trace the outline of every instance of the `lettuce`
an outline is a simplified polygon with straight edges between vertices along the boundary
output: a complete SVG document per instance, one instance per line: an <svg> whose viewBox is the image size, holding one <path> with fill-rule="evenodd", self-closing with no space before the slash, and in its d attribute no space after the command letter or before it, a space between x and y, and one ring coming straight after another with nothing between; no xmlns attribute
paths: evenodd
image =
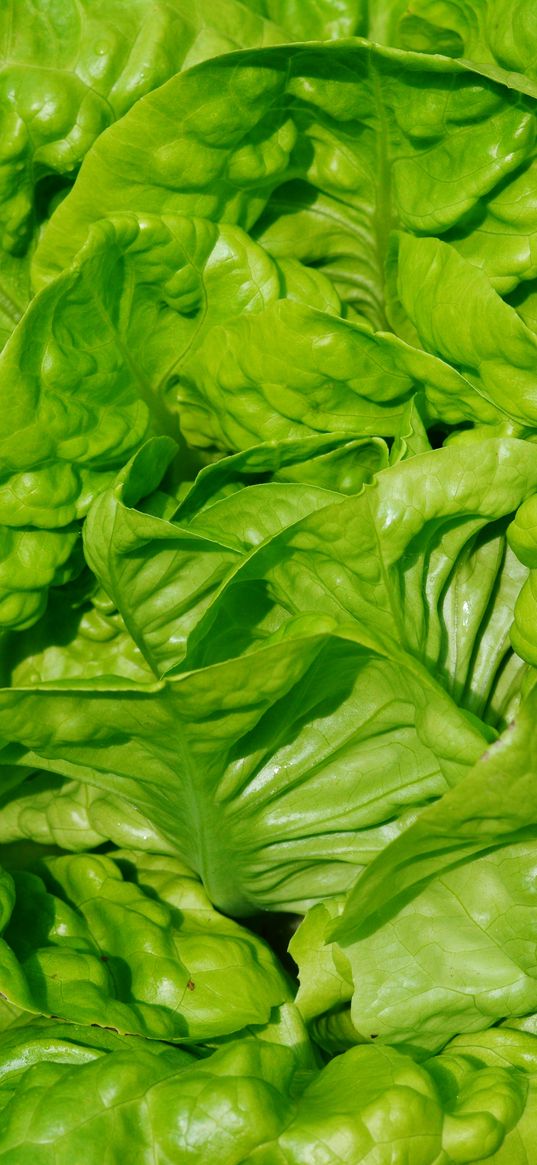
<svg viewBox="0 0 537 1165"><path fill-rule="evenodd" d="M530 1165L537 1129L537 968L535 963L537 568L536 48L537 23L527 0L414 0L295 0L114 0L113 4L25 0L0 13L0 719L0 1165L222 1164L227 1165Z"/></svg>

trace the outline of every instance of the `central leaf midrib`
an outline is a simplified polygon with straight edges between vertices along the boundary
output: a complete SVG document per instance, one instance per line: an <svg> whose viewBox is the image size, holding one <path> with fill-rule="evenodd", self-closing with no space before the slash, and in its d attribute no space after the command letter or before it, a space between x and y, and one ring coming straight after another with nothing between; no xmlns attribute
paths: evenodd
<svg viewBox="0 0 537 1165"><path fill-rule="evenodd" d="M373 231L376 248L380 293L378 297L379 308L382 317L380 330L393 331L385 313L384 278L388 238L393 225L391 169L389 142L390 137L387 114L378 72L370 53L369 58L369 73L375 105L378 115L378 131L375 138L377 148L375 157L376 169L375 209L373 215Z"/></svg>

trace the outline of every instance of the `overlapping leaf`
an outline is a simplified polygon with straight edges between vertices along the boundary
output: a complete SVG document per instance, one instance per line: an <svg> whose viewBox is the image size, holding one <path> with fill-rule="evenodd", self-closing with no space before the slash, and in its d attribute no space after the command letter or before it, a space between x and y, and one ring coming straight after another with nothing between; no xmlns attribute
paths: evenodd
<svg viewBox="0 0 537 1165"><path fill-rule="evenodd" d="M313 616L287 624L284 637L237 658L145 686L125 679L61 680L31 688L4 689L0 698L0 724L4 762L44 768L78 779L127 799L168 838L189 866L200 873L212 901L229 913L251 913L256 906L293 909L348 886L359 868L409 821L416 809L444 792L484 750L489 734L465 715L427 674L408 668L395 675L392 661L353 642L326 633L326 619Z"/></svg>
<svg viewBox="0 0 537 1165"><path fill-rule="evenodd" d="M140 212L196 215L253 227L274 191L288 181L305 180L312 189L360 212L365 263L377 256L377 280L383 280L382 263L390 227L398 222L413 231L442 232L455 224L483 196L533 153L533 101L514 102L509 94L454 62L380 49L360 44L277 50L218 59L173 80L138 103L117 129L98 141L69 199L65 200L48 229L35 262L36 279L47 279L70 260L85 240L90 223L123 208ZM188 178L182 160L189 155ZM214 137L215 117L220 127Z"/></svg>
<svg viewBox="0 0 537 1165"><path fill-rule="evenodd" d="M480 1030L505 1017L535 1011L535 958L531 934L537 830L533 789L535 782L535 692L533 688L510 729L487 752L459 786L429 808L374 861L343 902L315 908L294 941L295 956L303 963L305 1013L310 1016L326 1013L321 1033L330 1046L374 1036L424 1049L438 1047L455 1032ZM352 998L350 1015L336 1010ZM328 939L334 944L323 952L322 943ZM330 919L342 910L341 916L333 926Z"/></svg>
<svg viewBox="0 0 537 1165"><path fill-rule="evenodd" d="M514 603L527 575L505 542L506 519L537 487L537 460L533 445L518 440L491 440L481 442L479 474L469 460L464 444L409 459L384 470L356 497L346 498L322 508L269 538L238 568L192 633L187 662L194 663L203 644L203 660L210 660L212 628L223 625L234 586L264 580L275 600L291 612L323 612L340 623L352 620L359 641L397 660L397 666L420 659L464 707L495 724L504 722L524 671L522 663L511 651L509 637ZM113 594L122 609L128 602L126 590L120 602L117 589Z"/></svg>
<svg viewBox="0 0 537 1165"><path fill-rule="evenodd" d="M118 851L113 858L94 854L42 859L35 873L22 871L2 875L3 935L0 952L0 987L3 997L24 1010L154 1038L194 1042L237 1031L250 1024L265 1024L272 1010L289 998L289 987L272 954L260 940L214 910L200 885L177 859Z"/></svg>
<svg viewBox="0 0 537 1165"><path fill-rule="evenodd" d="M535 1038L524 1033L493 1032L471 1042L457 1039L442 1055L419 1065L392 1049L359 1048L339 1057L317 1074L299 1073L292 1049L252 1039L239 1040L203 1059L157 1043L150 1045L85 1028L41 1023L16 1027L4 1041L0 1066L0 1159L6 1164L67 1165L76 1155L89 1165L98 1165L105 1148L110 1165L119 1165L131 1148L135 1129L139 1165L163 1165L180 1153L194 1165L225 1161L227 1165L262 1165L274 1161L295 1165L329 1152L345 1165L365 1165L372 1152L380 1165L387 1165L394 1152L413 1158L413 1165L452 1165L489 1160L521 1164L535 1128ZM158 1144L154 1142L154 1127L159 1127Z"/></svg>

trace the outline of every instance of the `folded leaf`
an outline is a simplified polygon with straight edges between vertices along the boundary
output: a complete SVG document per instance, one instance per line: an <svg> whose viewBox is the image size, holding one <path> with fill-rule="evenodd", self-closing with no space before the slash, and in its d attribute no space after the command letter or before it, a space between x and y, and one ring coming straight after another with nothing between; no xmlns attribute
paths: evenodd
<svg viewBox="0 0 537 1165"><path fill-rule="evenodd" d="M266 1163L278 1160L288 1165L302 1165L303 1160L332 1159L354 1165L373 1159L384 1165L396 1159L412 1161L412 1165L454 1165L462 1162L525 1161L524 1154L508 1156L529 1143L535 1127L534 1099L535 1038L491 1031L471 1042L462 1038L451 1043L443 1054L419 1065L391 1048L356 1048L336 1058L305 1088L289 1126L281 1133L276 1146L261 1146L248 1161Z"/></svg>
<svg viewBox="0 0 537 1165"><path fill-rule="evenodd" d="M213 902L228 913L249 914L257 907L300 909L321 897L347 888L359 868L403 828L418 808L444 793L482 753L489 735L478 722L470 721L423 669L403 666L395 673L392 660L326 632L326 619L310 617L287 623L285 636L238 658L151 684L137 684L126 679L62 680L34 687L3 689L0 698L0 727L3 763L48 769L107 791L133 805L170 841L187 865L199 873Z"/></svg>
<svg viewBox="0 0 537 1165"><path fill-rule="evenodd" d="M310 513L329 504L344 494L357 492L377 467L387 463L388 453L385 442L329 437L267 444L222 460L203 470L183 501L167 521L150 511L161 508L161 491L152 496L161 483L163 457L169 451L159 442L148 443L135 457L113 490L105 492L92 510L85 531L86 558L101 584L123 612L129 631L158 676L183 660L189 634L210 604L219 586L255 548ZM248 610L260 639L273 633L287 617L284 607L275 609L266 596L250 588ZM240 651L240 640L235 640L234 652Z"/></svg>
<svg viewBox="0 0 537 1165"><path fill-rule="evenodd" d="M535 427L537 419L537 397L535 391L533 372L537 351L537 338L518 316L494 291L484 273L459 255L457 251L438 239L417 239L401 234L398 241L398 274L400 299L425 349L455 366L478 391L509 417L523 425ZM461 314L461 298L466 306Z"/></svg>
<svg viewBox="0 0 537 1165"><path fill-rule="evenodd" d="M412 826L383 853L358 882L348 898L345 912L332 937L349 942L373 929L390 913L394 913L405 898L416 894L424 883L465 859L469 859L493 847L505 846L536 837L537 819L532 791L537 764L534 727L537 708L537 690L533 687L516 716L499 740L489 747L461 785L452 789L437 804L429 806Z"/></svg>
<svg viewBox="0 0 537 1165"><path fill-rule="evenodd" d="M497 63L505 69L535 79L535 51L537 47L537 30L532 5L526 0L474 0L470 3L466 0L412 0L412 4L401 15L398 29L400 41L407 48L425 52L443 52L453 56L462 56L480 63L490 62Z"/></svg>
<svg viewBox="0 0 537 1165"><path fill-rule="evenodd" d="M16 790L5 793L0 802L0 844L4 846L26 840L45 846L56 846L68 851L90 850L110 840L120 847L124 846L161 854L168 853L175 854L174 848L132 804L87 784L62 778L57 773L31 773ZM6 860L5 849L1 860ZM18 770L22 779L24 770Z"/></svg>
<svg viewBox="0 0 537 1165"><path fill-rule="evenodd" d="M506 520L537 487L537 456L534 446L521 440L487 440L480 443L479 473L462 444L407 459L382 471L359 495L329 504L269 538L237 568L191 634L187 664L210 661L215 627L222 628L234 588L261 579L277 603L293 612L321 612L340 623L351 620L359 641L400 662L419 659L442 682L453 697L471 712L501 726L512 712L514 694L520 691L525 670L520 660L512 657L509 642L513 605L527 576L505 543ZM118 588L113 594L125 616L130 604L127 589L120 599ZM513 687L502 685L507 668Z"/></svg>
<svg viewBox="0 0 537 1165"><path fill-rule="evenodd" d="M514 610L514 622L511 631L511 639L516 651L526 660L535 666L537 662L537 648L535 628L535 616L537 601L536 587L537 581L537 541L536 536L537 500L534 495L522 505L508 531L509 543L520 561L530 569L529 576L517 600Z"/></svg>
<svg viewBox="0 0 537 1165"><path fill-rule="evenodd" d="M290 991L274 957L261 940L213 910L200 884L177 859L118 851L113 857L86 855L42 859L34 873L13 871L15 898L8 880L4 894L6 916L12 903L10 919L5 918L0 953L0 988L4 998L25 1010L159 1039L197 1042L268 1021L272 1008L289 999Z"/></svg>
<svg viewBox="0 0 537 1165"><path fill-rule="evenodd" d="M106 595L96 593L95 581L86 573L68 585L52 588L46 611L28 630L4 635L0 653L0 665L3 682L8 684L33 685L51 679L112 675L143 681L153 677L136 645L126 630L123 620Z"/></svg>
<svg viewBox="0 0 537 1165"><path fill-rule="evenodd" d="M259 0L248 0L248 5L278 24L286 32L286 39L293 41L335 39L364 34L365 22L364 4L359 0L319 0L305 8L298 0Z"/></svg>
<svg viewBox="0 0 537 1165"><path fill-rule="evenodd" d="M288 1121L294 1107L288 1095L296 1066L291 1049L250 1039L237 1041L201 1061L179 1049L69 1025L36 1024L13 1033L3 1044L0 1071L0 1159L4 1164L69 1165L75 1159L89 1165L101 1165L104 1153L111 1165L119 1165L131 1154L134 1142L139 1165L162 1165L180 1156L193 1165L219 1161L229 1165L239 1165L260 1142L273 1140Z"/></svg>
<svg viewBox="0 0 537 1165"><path fill-rule="evenodd" d="M209 9L201 2L151 0L151 4L118 0L106 4L62 2L61 6L24 0L12 11L9 6L0 13L0 43L2 47L0 128L3 145L0 151L0 349L22 316L31 297L29 266L33 248L54 210L68 190L85 155L97 137L145 93L157 87L183 67L232 49L280 42L287 39L283 31L234 0L214 0Z"/></svg>
<svg viewBox="0 0 537 1165"><path fill-rule="evenodd" d="M438 1050L457 1033L480 1031L507 1016L522 1015L537 1008L537 969L535 963L535 889L532 876L537 852L534 841L513 845L451 869L419 888L414 896L395 913L391 903L379 914L375 931L353 942L332 943L324 950L322 945L331 929L332 905L329 912L318 905L294 938L291 949L301 968L301 989L296 1001L310 1017L325 1014L315 1031L322 1044L334 1049L372 1039L420 1053ZM336 1010L350 999L350 1013Z"/></svg>
<svg viewBox="0 0 537 1165"><path fill-rule="evenodd" d="M82 1159L90 1165L98 1165L104 1150L111 1165L118 1165L131 1150L134 1129L140 1165L162 1165L180 1155L194 1165L225 1161L225 1165L300 1165L321 1155L348 1165L365 1165L372 1154L379 1165L391 1165L395 1153L417 1165L455 1165L462 1162L508 1161L523 1165L522 1146L530 1146L534 1122L535 1038L524 1033L491 1032L472 1040L456 1039L443 1054L420 1065L393 1049L357 1048L334 1060L320 1072L298 1073L292 1049L252 1039L238 1040L202 1059L166 1045L125 1038L109 1032L39 1021L17 1026L4 1038L0 1061L0 1159L7 1165L49 1165Z"/></svg>
<svg viewBox="0 0 537 1165"><path fill-rule="evenodd" d="M1 244L5 251L17 253L26 247L35 225L35 182L52 173L72 178L94 140L144 94L162 84L183 66L236 47L281 41L283 33L234 0L212 4L210 11L203 4L173 0L169 3L114 0L106 5L68 0L58 8L39 0L36 4L23 0L13 12L5 8L0 20L3 65L0 74L0 87L3 97L2 120L2 176L0 186Z"/></svg>
<svg viewBox="0 0 537 1165"><path fill-rule="evenodd" d="M520 165L533 149L533 101L528 97L516 108L508 92L472 72L471 66L357 43L352 45L300 47L219 58L172 80L136 104L119 126L98 140L70 196L61 204L42 241L35 263L35 277L39 284L66 265L83 243L91 223L124 208L143 214L165 213L196 215L252 228L274 193L286 182L307 182L314 201L317 193L351 208L349 231L354 238L353 257L358 231L363 239L360 255L350 263L357 277L383 285L383 264L390 227L400 224L415 232L443 231L460 220L482 196Z"/></svg>

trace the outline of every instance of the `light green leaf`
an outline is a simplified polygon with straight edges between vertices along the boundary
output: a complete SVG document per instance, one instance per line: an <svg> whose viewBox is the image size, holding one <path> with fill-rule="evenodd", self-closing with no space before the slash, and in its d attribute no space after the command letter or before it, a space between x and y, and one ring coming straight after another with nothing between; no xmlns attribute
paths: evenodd
<svg viewBox="0 0 537 1165"><path fill-rule="evenodd" d="M335 433L325 436L265 443L219 460L203 468L172 515L178 522L185 523L202 510L250 484L267 480L275 482L296 482L318 486L345 494L355 494L374 473L387 465L389 455L386 443L379 438L353 438Z"/></svg>
<svg viewBox="0 0 537 1165"><path fill-rule="evenodd" d="M19 323L31 297L30 274L30 255L17 256L0 249L0 350L2 349L15 327Z"/></svg>
<svg viewBox="0 0 537 1165"><path fill-rule="evenodd" d="M262 13L280 26L286 32L286 39L293 41L336 39L365 34L365 5L362 0L313 0L306 7L298 0L293 0L289 3L284 0L248 0L249 6Z"/></svg>
<svg viewBox="0 0 537 1165"><path fill-rule="evenodd" d="M446 1118L445 1146L455 1161L465 1160L464 1151L473 1150L479 1161L487 1148L493 1154L490 1158L492 1165L527 1165L531 1161L537 1124L537 1094L535 1068L535 1038L522 1033L493 1029L473 1036L461 1036L451 1042L441 1056L427 1061L427 1067L443 1097L453 1094L453 1081L462 1079L460 1123ZM516 1120L521 1101L525 1106ZM507 1135L501 1139L504 1129ZM464 1080L465 1069L468 1074Z"/></svg>
<svg viewBox="0 0 537 1165"><path fill-rule="evenodd" d="M461 0L413 0L401 17L399 25L399 42L409 49L435 53L442 52L454 56L462 56L482 64L489 62L496 63L509 72L517 72L528 78L536 79L535 54L537 46L537 26L534 7L529 0Z"/></svg>
<svg viewBox="0 0 537 1165"><path fill-rule="evenodd" d="M0 525L0 628L10 627L22 630L32 625L43 613L46 607L48 591L51 586L59 586L78 576L82 567L80 528L72 522L56 530L48 529L40 530L24 525L17 528ZM32 474L28 474L29 484L31 489Z"/></svg>
<svg viewBox="0 0 537 1165"><path fill-rule="evenodd" d="M254 1165L301 1165L305 1160L361 1165L373 1160L380 1165L406 1160L415 1165L460 1165L472 1162L496 1161L495 1152L526 1122L524 1107L535 1062L535 1050L530 1037L525 1037L527 1043L495 1039L492 1033L489 1046L473 1048L457 1041L441 1056L420 1065L390 1048L355 1048L334 1059L304 1090L293 1118L274 1146L259 1148L247 1161Z"/></svg>
<svg viewBox="0 0 537 1165"><path fill-rule="evenodd" d="M417 889L416 895L396 912L387 908L374 931L354 942L341 939L341 946L333 942L323 954L322 944L330 932L330 916L305 923L305 935L294 937L294 957L304 954L298 1005L303 997L307 1016L332 1010L314 1030L322 1045L336 1049L350 1043L373 1039L420 1053L438 1050L457 1033L480 1031L508 1016L521 1015L537 1007L537 985L534 870L537 850L534 841L514 845L451 869ZM350 998L350 1014L334 1009Z"/></svg>
<svg viewBox="0 0 537 1165"><path fill-rule="evenodd" d="M88 571L72 583L51 591L46 612L28 631L4 635L0 656L3 683L31 686L50 679L114 675L142 681L152 679L152 674L136 645L126 630L123 620L107 597L96 593L95 580L87 577ZM84 589L89 589L90 594L84 594Z"/></svg>
<svg viewBox="0 0 537 1165"><path fill-rule="evenodd" d="M537 707L537 690L533 687L514 720L497 742L489 747L458 788L454 788L437 804L428 807L401 839L397 839L377 860L363 876L349 896L345 912L333 937L352 942L362 932L373 929L409 895L416 894L420 885L464 859L469 859L492 847L507 846L535 836L537 821L532 793L537 767L534 726ZM393 885L397 885L397 897L393 893Z"/></svg>
<svg viewBox="0 0 537 1165"><path fill-rule="evenodd" d="M5 999L26 1010L84 1024L94 1024L159 1039L197 1042L268 1021L272 1008L291 996L285 978L268 948L258 938L214 911L197 879L175 858L118 851L113 859L99 854L44 858L33 873L12 872L16 898L11 904L11 886L5 889L5 912L12 908L0 948L0 988Z"/></svg>
<svg viewBox="0 0 537 1165"><path fill-rule="evenodd" d="M157 506L161 510L160 493L153 500L151 492L159 486L167 450L159 441L147 444L136 456L113 490L105 492L91 511L85 530L86 559L104 588L123 612L130 633L158 676L183 660L189 634L203 615L220 585L254 549L308 514L338 499L341 487L345 494L359 491L365 481L388 460L384 441L353 441L332 437L297 440L260 446L205 468L175 513L166 521L150 512ZM259 639L274 632L287 617L284 608L275 609L268 597L250 587L248 609ZM235 640L234 654L240 651L241 638Z"/></svg>
<svg viewBox="0 0 537 1165"><path fill-rule="evenodd" d="M419 659L459 702L474 714L500 725L511 714L518 676L518 693L525 669L521 661L512 658L509 639L513 605L527 575L505 543L506 520L537 487L537 452L534 446L516 439L482 441L478 470L462 445L453 445L402 461L380 472L361 494L324 507L267 541L239 567L192 632L187 664L210 660L211 638L235 587L255 579L267 583L274 600L292 612L322 612L340 623L352 620L359 641L400 662ZM505 666L511 667L514 690L502 687ZM129 606L126 594L119 606Z"/></svg>
<svg viewBox="0 0 537 1165"><path fill-rule="evenodd" d="M537 606L537 544L536 533L537 503L535 496L528 499L520 508L508 531L508 541L521 563L530 568L529 576L517 599L514 609L514 622L511 631L511 638L513 645L520 656L535 666L537 662L537 646L535 626L535 618Z"/></svg>
<svg viewBox="0 0 537 1165"><path fill-rule="evenodd" d="M294 1107L288 1096L296 1065L290 1049L252 1039L237 1041L200 1061L179 1049L69 1025L38 1024L14 1031L3 1043L0 1065L0 1161L5 1165L70 1165L75 1159L87 1165L101 1165L105 1153L109 1165L121 1165L135 1149L139 1165L163 1165L180 1155L191 1165L204 1165L217 1161L224 1165L239 1165L260 1142L273 1140L288 1121Z"/></svg>
<svg viewBox="0 0 537 1165"><path fill-rule="evenodd" d="M332 921L340 915L345 903L345 897L334 895L310 908L289 943L289 951L297 965L300 983L295 1002L306 1022L317 1019L325 1013L336 1012L348 1016L345 1006L352 997L354 987L351 965L337 942L329 942L329 933ZM352 1043L358 1042L358 1034L354 1030Z"/></svg>
<svg viewBox="0 0 537 1165"><path fill-rule="evenodd" d="M350 207L351 261L345 266L359 282L383 284L383 266L390 228L398 224L414 231L443 231L454 225L486 194L532 154L534 135L532 99L523 100L517 109L508 91L473 73L469 65L373 47L358 41L351 45L298 47L219 58L175 79L137 103L118 127L98 140L70 196L61 204L42 241L33 270L39 286L69 262L85 240L90 224L125 208L141 214L185 214L236 223L250 230L270 203L271 195L288 182L306 182L313 193ZM364 242L356 260L357 232ZM318 245L319 231L313 227L313 246Z"/></svg>
<svg viewBox="0 0 537 1165"><path fill-rule="evenodd" d="M68 851L88 850L109 841L120 847L124 846L161 854L175 854L175 849L132 804L87 784L63 778L51 772L32 773L17 790L4 793L0 802L0 845L5 846L24 839L45 846L57 846ZM1 860L6 861L5 851ZM18 770L22 778L24 771Z"/></svg>
<svg viewBox="0 0 537 1165"><path fill-rule="evenodd" d="M326 618L308 616L308 635L302 618L288 624L284 638L228 661L146 686L122 679L61 680L34 688L4 689L0 697L0 725L4 763L49 769L126 799L165 836L188 865L199 873L213 902L228 913L251 914L255 908L302 909L317 899L347 888L360 867L412 820L414 812L460 779L487 744L487 731L466 717L423 670L403 666L396 673L392 660L326 632Z"/></svg>
<svg viewBox="0 0 537 1165"><path fill-rule="evenodd" d="M537 356L537 340L533 333L510 307L496 294L482 270L462 258L455 249L437 239L417 239L401 234L398 240L398 285L401 302L417 331L420 341L427 350L454 365L475 388L506 415L523 425L534 427L537 421L537 398L532 370ZM465 309L461 313L461 299Z"/></svg>
<svg viewBox="0 0 537 1165"><path fill-rule="evenodd" d="M251 1039L236 1040L202 1060L170 1046L130 1039L112 1033L41 1021L20 1026L4 1036L0 1061L0 1159L7 1165L68 1165L74 1159L98 1165L105 1148L110 1165L118 1165L131 1150L135 1131L139 1165L162 1165L180 1155L194 1165L275 1165L299 1165L317 1159L352 1165L365 1165L373 1153L377 1165L393 1165L395 1153L417 1165L450 1165L491 1160L526 1165L524 1155L503 1156L503 1147L519 1150L534 1127L535 1038L522 1033L490 1032L479 1038L455 1040L442 1055L420 1065L393 1049L358 1048L341 1055L320 1072L298 1073L291 1049Z"/></svg>
<svg viewBox="0 0 537 1165"><path fill-rule="evenodd" d="M234 0L215 0L210 9L198 2L151 0L113 0L107 4L66 0L60 5L25 0L4 6L0 19L2 117L0 121L2 141L0 191L1 243L5 251L18 253L27 246L36 224L35 183L51 173L72 179L93 141L117 118L122 116L139 98L185 67L214 54L249 45L275 43L283 38L281 32Z"/></svg>
<svg viewBox="0 0 537 1165"><path fill-rule="evenodd" d="M169 383L168 401L178 410L181 429L190 446L216 446L223 450L243 449L267 440L282 440L335 432L389 436L398 434L408 400L417 390L425 393L432 413L453 422L469 419L489 422L498 420L498 411L492 403L478 396L466 379L443 361L409 346L389 333L373 333L369 327L334 317L308 306L281 299L255 315L244 315L204 331L183 359L177 361Z"/></svg>

